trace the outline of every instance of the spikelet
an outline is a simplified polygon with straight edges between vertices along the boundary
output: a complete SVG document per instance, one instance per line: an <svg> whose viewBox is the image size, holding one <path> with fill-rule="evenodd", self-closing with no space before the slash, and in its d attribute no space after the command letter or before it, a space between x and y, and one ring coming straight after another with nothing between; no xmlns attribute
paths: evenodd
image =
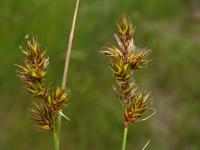
<svg viewBox="0 0 200 150"><path fill-rule="evenodd" d="M67 95L65 91L59 87L58 87L54 90L50 89L49 84L47 83L45 78L47 74L47 70L49 63L49 57L47 56L45 51L42 51L37 41L36 37L32 36L32 37L27 39L27 46L26 50L21 49L22 52L25 56L24 65L16 65L18 74L21 79L25 84L25 86L26 90L36 98L40 100L41 101L34 102L33 107L31 111L33 115L33 119L36 123L36 127L41 130L52 130L53 125L55 122L55 117L54 117L59 110L63 109L66 104L68 99Z"/></svg>
<svg viewBox="0 0 200 150"><path fill-rule="evenodd" d="M48 93L48 85L46 83L42 82L40 82L36 81L33 85L33 83L28 84L27 87L27 91L35 97L39 99L45 99L47 97Z"/></svg>
<svg viewBox="0 0 200 150"><path fill-rule="evenodd" d="M41 105L34 103L33 106L32 110L31 108L32 118L36 123L35 125L36 129L41 130L52 130L54 122L55 122L55 114L54 114L50 111L49 110L45 105L39 104Z"/></svg>
<svg viewBox="0 0 200 150"><path fill-rule="evenodd" d="M140 118L145 111L147 110L148 106L148 101L147 101L149 97L149 94L146 94L146 95L141 92L140 93L138 92L135 96L134 98L133 96L133 100L129 101L128 102L128 103L124 105L124 116L125 126L127 126L131 123L135 121L136 121L136 119Z"/></svg>
<svg viewBox="0 0 200 150"><path fill-rule="evenodd" d="M46 70L48 66L49 62L49 58L47 57L45 52L42 52L38 43L36 39L36 37L32 36L32 38L28 39L27 40L27 50L25 50L21 49L21 50L25 56L24 65L24 66L19 65L15 65L18 67L18 72L20 77L25 83L26 84L32 83L36 81L40 81L43 80L46 75Z"/></svg>
<svg viewBox="0 0 200 150"><path fill-rule="evenodd" d="M133 70L143 68L143 66L147 64L149 61L144 59L147 55L148 55L149 51L145 49L143 50L142 50L136 53L137 54L133 53L131 54L129 60L130 65L132 69Z"/></svg>
<svg viewBox="0 0 200 150"><path fill-rule="evenodd" d="M115 85L114 89L116 93L119 98L124 110L124 120L125 126L127 126L131 123L135 122L136 120L142 116L142 115L148 108L149 107L148 102L149 95L139 91L139 90L135 83L133 75L134 75L134 71L137 69L143 68L143 66L149 62L144 58L149 54L149 50L144 49L138 50L134 44L133 35L135 30L131 21L131 20L126 17L124 17L118 22L117 27L117 33L115 34L115 38L117 42L118 46L118 47L109 47L102 51L100 51L101 53L110 58L111 63L112 73L116 82L116 87Z"/></svg>
<svg viewBox="0 0 200 150"><path fill-rule="evenodd" d="M118 61L113 62L112 67L112 71L115 78L117 82L125 82L130 80L131 78L131 72L130 68L131 69L129 64L128 63L126 64L120 59L116 60Z"/></svg>
<svg viewBox="0 0 200 150"><path fill-rule="evenodd" d="M60 88L62 87L57 87L56 89L52 91L50 95L49 95L45 101L46 104L49 109L53 112L59 111L59 110L63 109L63 108L67 102L68 98L66 97L68 96L64 90L62 89Z"/></svg>

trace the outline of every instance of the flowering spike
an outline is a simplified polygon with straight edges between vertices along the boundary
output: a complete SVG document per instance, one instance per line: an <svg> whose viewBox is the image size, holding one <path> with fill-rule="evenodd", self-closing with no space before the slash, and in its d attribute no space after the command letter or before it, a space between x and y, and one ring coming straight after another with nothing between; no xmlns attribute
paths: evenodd
<svg viewBox="0 0 200 150"><path fill-rule="evenodd" d="M41 99L45 99L47 97L48 93L48 85L46 83L42 82L36 82L33 84L28 84L27 87L27 91L29 92L37 98Z"/></svg>
<svg viewBox="0 0 200 150"><path fill-rule="evenodd" d="M117 33L115 34L115 38L119 47L116 48L112 46L110 49L109 47L102 51L100 52L111 59L111 70L115 79L117 84L114 88L114 90L119 98L124 110L124 120L125 126L127 126L131 123L135 122L137 119L141 117L143 113L147 110L148 106L148 100L149 94L146 95L139 91L135 83L133 76L134 75L134 71L137 69L143 68L143 64L144 65L149 61L144 58L148 55L149 51L145 49L139 50L138 52L138 50L134 44L133 36L135 28L134 28L132 23L130 19L124 17L118 22L117 27Z"/></svg>
<svg viewBox="0 0 200 150"><path fill-rule="evenodd" d="M63 109L63 108L67 102L68 98L67 95L63 89L60 88L62 87L58 87L54 90L53 90L46 100L45 102L48 108L53 112L58 111L62 109Z"/></svg>
<svg viewBox="0 0 200 150"><path fill-rule="evenodd" d="M35 124L36 129L43 130L52 130L54 121L55 121L55 114L48 110L48 108L44 105L39 105L35 103L33 104L33 108L31 109L32 115L33 120L35 121L36 125Z"/></svg>
<svg viewBox="0 0 200 150"><path fill-rule="evenodd" d="M128 102L128 103L123 106L125 106L124 109L124 113L125 125L127 126L131 123L132 123L137 119L141 117L143 113L147 110L148 106L148 102L147 100L149 96L149 94L145 95L142 93L137 93L134 98L133 100L129 101Z"/></svg>
<svg viewBox="0 0 200 150"><path fill-rule="evenodd" d="M34 119L36 123L36 127L41 130L52 130L53 126L54 123L55 125L55 119L54 117L56 113L64 107L67 102L68 98L64 90L59 87L58 87L54 90L49 90L49 86L45 79L47 73L47 69L49 64L49 57L47 56L45 51L42 51L37 41L36 37L33 36L30 38L27 37L27 50L22 50L24 49L20 48L22 52L25 56L24 65L16 65L18 74L20 78L24 81L26 90L34 96L36 98L41 100L33 104L34 107L31 110Z"/></svg>

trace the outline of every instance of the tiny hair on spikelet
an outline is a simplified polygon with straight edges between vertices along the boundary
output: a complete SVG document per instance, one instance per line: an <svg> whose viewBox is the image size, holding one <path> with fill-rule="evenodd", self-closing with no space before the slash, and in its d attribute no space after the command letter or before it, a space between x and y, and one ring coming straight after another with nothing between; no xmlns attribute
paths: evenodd
<svg viewBox="0 0 200 150"><path fill-rule="evenodd" d="M64 108L64 107L67 103L69 99L69 93L67 92L59 86L55 88L51 88L46 80L47 70L47 69L49 65L49 58L46 53L46 52L41 49L36 37L35 36L31 36L31 37L26 36L26 41L27 39L26 46L27 44L26 49L24 49L20 48L25 57L23 65L16 65L18 75L24 83L25 88L33 97L37 99L38 100L33 102L33 107L29 110L31 110L32 117L35 122L35 127L39 130L52 130L56 123L56 117L60 110Z"/></svg>

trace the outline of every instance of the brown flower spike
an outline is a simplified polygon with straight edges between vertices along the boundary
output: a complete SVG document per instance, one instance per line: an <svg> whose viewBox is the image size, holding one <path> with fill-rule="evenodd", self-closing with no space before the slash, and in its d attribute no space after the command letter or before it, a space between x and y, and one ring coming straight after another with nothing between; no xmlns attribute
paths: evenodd
<svg viewBox="0 0 200 150"><path fill-rule="evenodd" d="M117 25L117 32L115 35L116 40L118 45L117 47L109 47L102 51L100 52L102 53L106 56L110 58L111 62L111 66L113 75L116 81L116 87L114 87L114 89L122 104L124 111L124 123L127 128L129 124L134 122L143 115L143 114L148 108L149 107L148 103L149 94L145 94L138 89L135 83L134 78L133 76L136 69L144 68L142 67L149 61L144 58L148 55L149 51L149 50L144 49L138 50L135 45L133 40L134 30L132 22L128 19L128 18L124 17L119 22Z"/></svg>
<svg viewBox="0 0 200 150"><path fill-rule="evenodd" d="M33 109L32 107L31 111L33 115L32 119L33 118L37 123L35 126L37 129L42 130L49 130L53 128L54 118L55 120L55 114L50 112L49 109L44 105L39 105L35 103L33 105Z"/></svg>
<svg viewBox="0 0 200 150"><path fill-rule="evenodd" d="M31 110L33 116L33 120L37 123L36 124L37 129L42 130L52 130L56 123L56 116L59 110L63 109L68 100L68 96L66 92L62 89L60 87L54 88L56 89L51 89L45 79L47 73L47 69L49 64L49 57L47 56L45 51L42 51L37 41L36 37L32 36L32 37L27 39L27 49L25 50L21 50L25 56L24 65L16 65L17 67L17 71L19 75L20 78L24 81L26 90L30 93L36 98L40 100L38 101L33 103L33 107Z"/></svg>

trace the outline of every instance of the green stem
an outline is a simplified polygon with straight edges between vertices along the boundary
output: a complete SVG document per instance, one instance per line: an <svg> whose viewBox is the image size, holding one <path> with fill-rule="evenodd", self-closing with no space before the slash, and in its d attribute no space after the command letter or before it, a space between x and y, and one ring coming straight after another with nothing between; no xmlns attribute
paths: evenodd
<svg viewBox="0 0 200 150"><path fill-rule="evenodd" d="M123 141L122 146L122 150L125 150L126 144L127 135L128 131L128 127L125 127L124 130Z"/></svg>
<svg viewBox="0 0 200 150"><path fill-rule="evenodd" d="M57 118L58 116L57 121L57 130L56 135L57 133L58 138L60 138L60 134L61 126L61 119L62 117L59 111L58 113L58 114ZM59 143L57 144L59 145ZM62 110L61 109L61 111L62 111ZM58 146L58 147L59 147L60 146ZM57 149L56 148L56 150L57 150ZM59 150L59 149L58 148L58 150Z"/></svg>
<svg viewBox="0 0 200 150"><path fill-rule="evenodd" d="M59 137L56 130L55 126L54 125L53 130L54 144L55 150L59 150Z"/></svg>

